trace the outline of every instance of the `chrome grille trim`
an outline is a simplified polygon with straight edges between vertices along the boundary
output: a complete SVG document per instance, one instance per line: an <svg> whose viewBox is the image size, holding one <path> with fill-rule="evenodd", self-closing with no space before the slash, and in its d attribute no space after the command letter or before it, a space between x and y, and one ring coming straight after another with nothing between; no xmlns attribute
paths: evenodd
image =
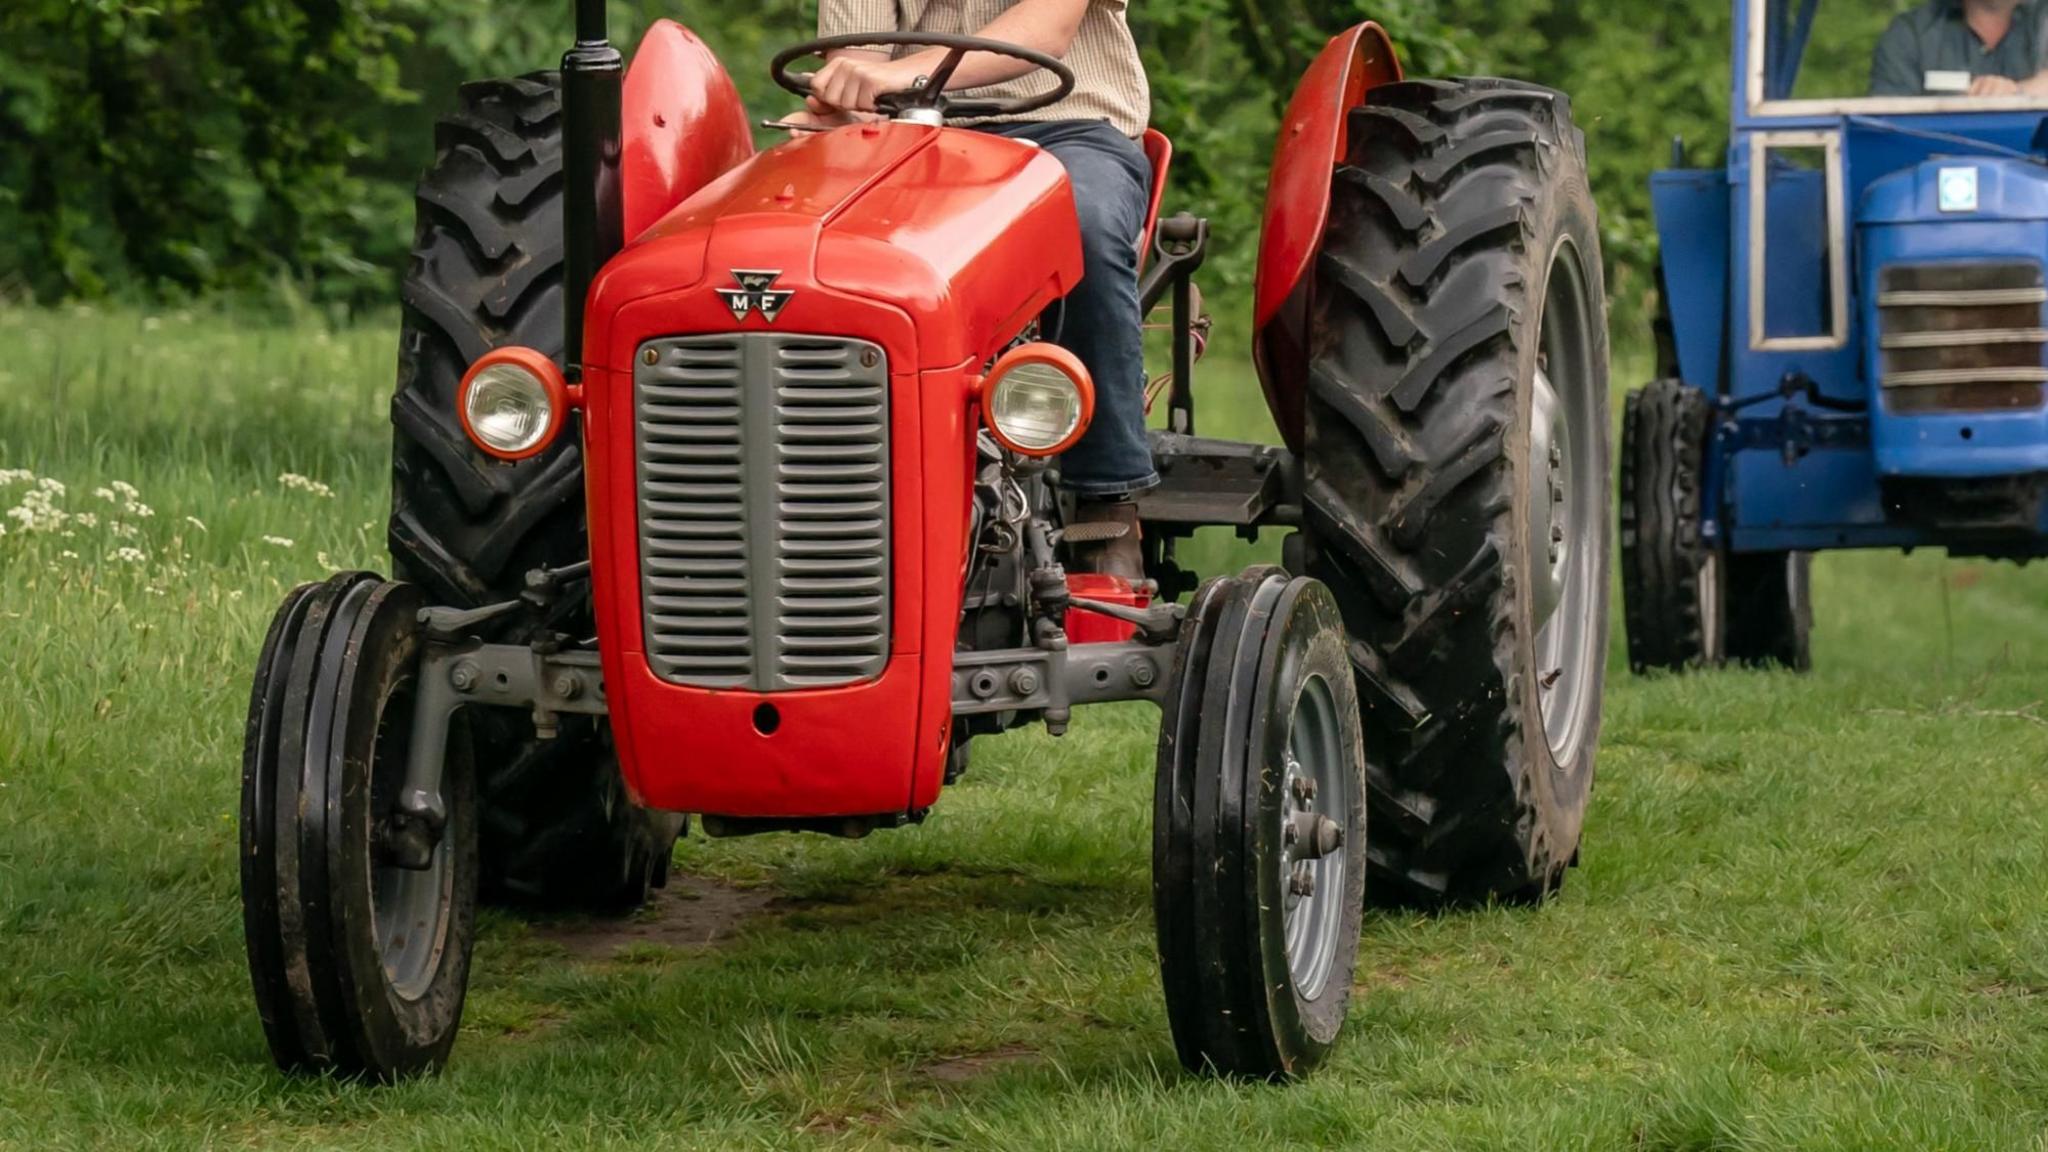
<svg viewBox="0 0 2048 1152"><path fill-rule="evenodd" d="M635 422L644 636L650 666L665 681L699 687L777 691L842 685L875 677L886 663L889 635L888 368L880 347L863 341L765 333L662 338L642 344L635 359Z"/></svg>
<svg viewBox="0 0 2048 1152"><path fill-rule="evenodd" d="M2048 294L2041 265L2031 261L1954 261L1888 265L1878 270L1879 381L1887 410L1900 413L1976 411L2039 407L2048 378L2048 326L2043 323Z"/></svg>

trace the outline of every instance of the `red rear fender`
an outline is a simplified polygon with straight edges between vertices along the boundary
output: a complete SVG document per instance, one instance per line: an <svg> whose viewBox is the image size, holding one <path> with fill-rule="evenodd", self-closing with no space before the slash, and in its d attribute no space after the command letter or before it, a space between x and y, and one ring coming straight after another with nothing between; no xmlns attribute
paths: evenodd
<svg viewBox="0 0 2048 1152"><path fill-rule="evenodd" d="M731 79L709 48L691 32L671 20L655 20L636 50L623 82L621 174L624 198L624 234L629 241L694 192L753 154L751 127L739 95Z"/></svg>
<svg viewBox="0 0 2048 1152"><path fill-rule="evenodd" d="M1332 173L1347 153L1347 115L1362 103L1367 89L1401 79L1401 67L1388 36L1376 23L1365 22L1332 38L1303 76L1284 114L1270 176L1256 274L1254 356L1274 419L1288 445L1298 451L1302 443L1302 406L1307 377L1308 275L1327 223Z"/></svg>

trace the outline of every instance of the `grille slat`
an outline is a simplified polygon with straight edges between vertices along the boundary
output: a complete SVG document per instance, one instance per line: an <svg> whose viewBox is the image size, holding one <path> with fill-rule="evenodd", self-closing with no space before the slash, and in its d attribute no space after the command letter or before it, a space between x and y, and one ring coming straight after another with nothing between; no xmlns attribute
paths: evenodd
<svg viewBox="0 0 2048 1152"><path fill-rule="evenodd" d="M1899 413L1998 410L2041 406L2048 377L2048 326L2044 326L2043 307L2048 301L2041 265L2030 261L1895 264L1879 270L1880 385L1887 409Z"/></svg>
<svg viewBox="0 0 2048 1152"><path fill-rule="evenodd" d="M889 609L888 568L887 369L879 348L866 342L754 333L735 336L669 338L643 344L635 368L635 411L645 633L648 659L658 675L674 683L771 691L852 683L879 674L887 658Z"/></svg>

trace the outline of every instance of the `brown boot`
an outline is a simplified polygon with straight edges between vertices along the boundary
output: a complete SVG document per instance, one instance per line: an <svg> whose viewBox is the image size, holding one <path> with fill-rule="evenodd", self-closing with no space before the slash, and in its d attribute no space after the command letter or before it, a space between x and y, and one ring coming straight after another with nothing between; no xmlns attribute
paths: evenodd
<svg viewBox="0 0 2048 1152"><path fill-rule="evenodd" d="M1073 518L1064 528L1064 539L1068 546L1071 570L1079 572L1121 577L1135 583L1145 578L1141 545L1141 528L1136 504L1128 499L1110 500L1081 499L1077 504Z"/></svg>

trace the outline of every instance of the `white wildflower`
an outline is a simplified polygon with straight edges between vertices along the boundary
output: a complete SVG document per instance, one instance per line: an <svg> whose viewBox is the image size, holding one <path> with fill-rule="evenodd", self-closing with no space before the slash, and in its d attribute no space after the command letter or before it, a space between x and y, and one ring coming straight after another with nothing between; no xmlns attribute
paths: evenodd
<svg viewBox="0 0 2048 1152"><path fill-rule="evenodd" d="M130 546L124 546L115 549L107 554L107 559L121 562L138 564L146 561L146 555L141 549Z"/></svg>
<svg viewBox="0 0 2048 1152"><path fill-rule="evenodd" d="M98 519L95 513L75 513L70 519L81 528L91 529L98 527Z"/></svg>
<svg viewBox="0 0 2048 1152"><path fill-rule="evenodd" d="M35 480L34 474L29 469L0 469L0 485L10 485L16 483L27 482Z"/></svg>
<svg viewBox="0 0 2048 1152"><path fill-rule="evenodd" d="M338 567L323 550L316 552L316 563L319 568L332 570Z"/></svg>
<svg viewBox="0 0 2048 1152"><path fill-rule="evenodd" d="M108 503L118 503L119 499L115 493L108 487L103 486L94 488L93 496Z"/></svg>
<svg viewBox="0 0 2048 1152"><path fill-rule="evenodd" d="M147 594L154 596L161 596L165 595L164 591L160 588L153 586L146 586L144 590Z"/></svg>
<svg viewBox="0 0 2048 1152"><path fill-rule="evenodd" d="M291 539L273 535L265 535L260 538L263 543L270 544L280 548L289 549L295 546L295 542Z"/></svg>
<svg viewBox="0 0 2048 1152"><path fill-rule="evenodd" d="M238 601L242 599L244 595L243 589L234 589L229 591L228 598L231 601Z"/></svg>
<svg viewBox="0 0 2048 1152"><path fill-rule="evenodd" d="M208 531L207 527L201 520L194 516L186 515L183 519L188 523L203 533Z"/></svg>
<svg viewBox="0 0 2048 1152"><path fill-rule="evenodd" d="M307 492L319 498L332 498L333 490L328 485L305 476L290 472L284 472L278 477L278 481L283 487Z"/></svg>
<svg viewBox="0 0 2048 1152"><path fill-rule="evenodd" d="M6 512L6 516L18 523L20 530L30 532L61 530L69 519L69 514L55 506L55 496L63 492L61 483L52 488L39 481L38 486L24 493L18 505Z"/></svg>
<svg viewBox="0 0 2048 1152"><path fill-rule="evenodd" d="M135 525L117 521L109 524L109 532L118 539L135 539L139 534L139 530Z"/></svg>
<svg viewBox="0 0 2048 1152"><path fill-rule="evenodd" d="M79 558L79 553L68 549L60 552L60 557L66 559L71 559L75 560Z"/></svg>
<svg viewBox="0 0 2048 1152"><path fill-rule="evenodd" d="M117 480L110 483L111 489L125 501L131 501L139 497L139 490L127 482Z"/></svg>

